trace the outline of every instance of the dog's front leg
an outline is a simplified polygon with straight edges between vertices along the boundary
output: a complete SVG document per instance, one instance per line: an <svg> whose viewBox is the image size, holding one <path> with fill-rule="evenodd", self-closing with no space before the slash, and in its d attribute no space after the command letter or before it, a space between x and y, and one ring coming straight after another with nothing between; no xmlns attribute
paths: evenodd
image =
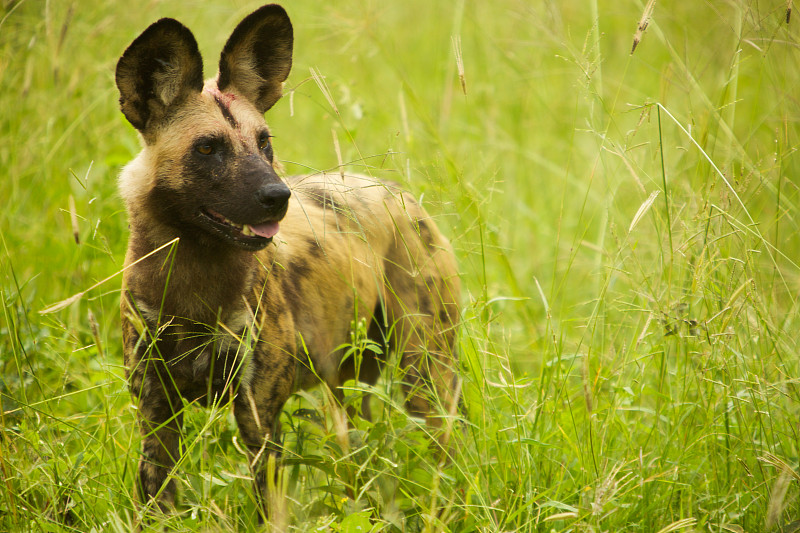
<svg viewBox="0 0 800 533"><path fill-rule="evenodd" d="M142 452L139 459L136 489L138 501L147 511L152 509L152 501L162 512L175 506L175 482L167 479L180 454L180 437L182 426L182 406L176 386L168 367L165 363L162 354L169 355L175 346L157 339L158 325L145 321L127 293L123 293L123 309L122 318L124 355L129 386L138 406L138 421L142 437Z"/></svg>
<svg viewBox="0 0 800 533"><path fill-rule="evenodd" d="M139 397L139 421L142 434L142 454L139 462L137 487L141 504L149 506L152 500L162 512L173 509L175 504L175 479L167 480L180 454L180 440L183 416L180 399L174 394L169 394L161 384L151 382L146 393Z"/></svg>
<svg viewBox="0 0 800 533"><path fill-rule="evenodd" d="M280 412L292 389L295 369L294 355L286 348L278 349L262 342L253 353L246 372L234 401L234 413L243 442L247 446L249 463L254 479L257 504L260 511L259 521L271 516L270 510L272 506L267 475L267 466L271 456L275 462L275 475L277 479L278 463L281 454L280 445Z"/></svg>

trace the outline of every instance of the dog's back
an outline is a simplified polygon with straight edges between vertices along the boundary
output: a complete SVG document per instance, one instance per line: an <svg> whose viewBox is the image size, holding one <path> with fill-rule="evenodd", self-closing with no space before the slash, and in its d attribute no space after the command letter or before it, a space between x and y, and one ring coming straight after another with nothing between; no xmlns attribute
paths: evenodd
<svg viewBox="0 0 800 533"><path fill-rule="evenodd" d="M334 390L346 380L354 378L353 361L340 361L344 350L336 348L349 343L354 322L365 321L372 341L384 349L389 348L403 355L401 367L415 369L423 355L432 355L433 382L444 384L437 389L445 406L454 401L449 395L453 378L452 368L460 286L451 246L430 217L412 196L395 185L364 176L317 175L291 177L287 181L294 194L277 240L274 260L285 268L278 275L297 329L312 360L313 370L301 366L298 376L300 386L308 386L323 378ZM358 377L368 383L375 383L378 373L367 357ZM409 409L423 415L429 411L418 394L411 394ZM411 371L409 386L410 392L420 379Z"/></svg>

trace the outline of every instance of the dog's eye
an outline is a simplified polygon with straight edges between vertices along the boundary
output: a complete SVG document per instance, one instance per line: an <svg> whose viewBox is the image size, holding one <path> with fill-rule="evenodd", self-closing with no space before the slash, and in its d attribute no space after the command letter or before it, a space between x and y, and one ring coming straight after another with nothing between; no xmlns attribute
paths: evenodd
<svg viewBox="0 0 800 533"><path fill-rule="evenodd" d="M195 146L195 150L202 155L211 155L214 151L214 146L210 143L202 143Z"/></svg>
<svg viewBox="0 0 800 533"><path fill-rule="evenodd" d="M271 162L273 161L273 150L272 145L270 140L271 136L265 132L259 135L258 140L258 144L259 148L268 160Z"/></svg>
<svg viewBox="0 0 800 533"><path fill-rule="evenodd" d="M264 150L268 148L271 143L270 142L271 136L265 133L263 133L259 135L258 142L258 146L260 150Z"/></svg>

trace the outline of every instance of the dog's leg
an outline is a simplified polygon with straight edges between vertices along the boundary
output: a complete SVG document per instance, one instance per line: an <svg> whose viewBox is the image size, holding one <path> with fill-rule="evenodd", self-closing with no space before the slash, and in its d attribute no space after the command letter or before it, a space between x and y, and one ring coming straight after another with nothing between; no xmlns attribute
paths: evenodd
<svg viewBox="0 0 800 533"><path fill-rule="evenodd" d="M460 284L454 259L450 246L421 207L410 198L404 197L405 201L397 220L404 213L412 214L411 226L399 226L404 247L399 246L389 251L385 265L386 292L385 301L388 323L392 325L391 346L400 357L400 366L405 373L404 388L407 396L406 408L412 415L424 417L429 426L437 428L445 426L439 433L439 440L444 450L448 440L454 414L458 407L460 396L460 387L457 372L456 336L459 316Z"/></svg>
<svg viewBox="0 0 800 533"><path fill-rule="evenodd" d="M277 476L281 452L280 445L280 412L292 389L295 362L294 357L285 350L270 349L261 343L254 353L234 401L234 413L242 440L248 449L248 458L254 479L257 503L260 510L260 521L270 516L270 507L274 507L269 490L270 482L267 478L267 467L271 456L275 462L275 481Z"/></svg>
<svg viewBox="0 0 800 533"><path fill-rule="evenodd" d="M270 484L267 478L267 468L270 458L273 457L276 465L274 482L277 477L277 468L281 453L280 448L280 424L279 417L283 402L269 402L270 406L264 405L264 401L258 401L249 389L242 387L234 402L234 413L242 439L247 448L250 467L253 475L256 500L259 511L259 523L270 516L270 497L269 488Z"/></svg>
<svg viewBox="0 0 800 533"><path fill-rule="evenodd" d="M460 389L456 371L457 357L455 342L456 330L450 317L455 315L454 305L435 297L422 298L428 305L419 305L415 296L407 298L413 303L395 301L389 303L396 321L393 342L395 350L401 354L401 368L405 371L404 390L407 396L406 409L412 415L425 418L430 427L441 428L443 421L455 414L460 398ZM450 438L447 430L439 437L443 445ZM419 309L424 312L412 313L407 309ZM420 287L417 294L424 294Z"/></svg>
<svg viewBox="0 0 800 533"><path fill-rule="evenodd" d="M142 447L142 455L139 462L137 486L141 503L147 505L153 500L161 511L168 511L175 506L175 480L166 481L179 457L183 414L181 409L180 400L177 395L169 394L157 382L151 383L150 390L139 399L139 412L140 426L143 438Z"/></svg>
<svg viewBox="0 0 800 533"><path fill-rule="evenodd" d="M406 372L403 382L403 388L406 395L406 410L413 416L424 417L428 426L434 429L438 446L439 460L449 461L455 451L451 441L454 419L461 404L460 392L460 381L455 367L457 363L454 349L444 350L436 348L436 343L420 341L416 331L402 353L401 364Z"/></svg>
<svg viewBox="0 0 800 533"><path fill-rule="evenodd" d="M142 453L139 460L136 487L137 498L145 511L152 510L152 502L162 511L174 507L175 495L175 481L165 483L179 456L182 425L182 406L176 386L161 354L170 354L174 345L155 340L158 328L155 324L147 323L132 303L129 295L123 292L122 318L124 355L129 386L138 406L138 420L142 438Z"/></svg>
<svg viewBox="0 0 800 533"><path fill-rule="evenodd" d="M428 346L414 344L406 347L401 358L401 365L406 371L406 375L403 385L406 396L406 408L410 414L425 418L429 426L437 428L441 427L443 416L452 415L458 402L458 393L456 385L456 377L451 356L441 351L433 350Z"/></svg>

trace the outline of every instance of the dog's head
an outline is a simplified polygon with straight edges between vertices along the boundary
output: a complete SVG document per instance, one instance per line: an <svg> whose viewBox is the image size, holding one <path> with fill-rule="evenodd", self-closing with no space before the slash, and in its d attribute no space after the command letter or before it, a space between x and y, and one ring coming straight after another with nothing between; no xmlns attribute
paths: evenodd
<svg viewBox="0 0 800 533"><path fill-rule="evenodd" d="M144 151L122 174L120 188L130 208L144 209L150 217L200 242L226 242L247 250L263 249L278 231L278 223L286 213L290 191L273 170L273 151L270 134L262 115L281 97L282 85L291 70L293 31L287 13L278 5L266 5L246 17L235 29L223 49L216 78L204 82L202 59L192 33L175 19L161 19L145 30L126 50L117 64L116 79L122 112L144 139Z"/></svg>

